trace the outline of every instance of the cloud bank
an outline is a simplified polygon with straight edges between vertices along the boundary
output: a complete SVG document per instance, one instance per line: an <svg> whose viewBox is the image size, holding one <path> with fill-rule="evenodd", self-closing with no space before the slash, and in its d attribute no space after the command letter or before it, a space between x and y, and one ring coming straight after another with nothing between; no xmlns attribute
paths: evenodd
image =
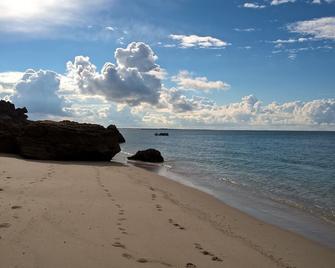
<svg viewBox="0 0 335 268"><path fill-rule="evenodd" d="M191 72L185 70L170 78L170 82L176 85L169 88L163 85L164 72L157 63L157 57L149 45L135 41L124 48L117 48L114 54L115 63L106 62L100 72L87 56L78 56L67 63L67 71L64 75L47 70L28 70L23 73L9 72L0 74L0 94L6 94L18 106L26 106L33 118L39 119L51 117L61 119L69 119L107 124L115 122L122 126L138 126L215 128L219 129L228 128L269 129L335 129L335 98L306 101L293 101L282 103L273 102L269 104L265 104L253 95L245 96L239 101L223 105L218 104L207 95L208 91L219 90L221 95L228 85L220 80L212 81L206 77L194 77Z"/></svg>

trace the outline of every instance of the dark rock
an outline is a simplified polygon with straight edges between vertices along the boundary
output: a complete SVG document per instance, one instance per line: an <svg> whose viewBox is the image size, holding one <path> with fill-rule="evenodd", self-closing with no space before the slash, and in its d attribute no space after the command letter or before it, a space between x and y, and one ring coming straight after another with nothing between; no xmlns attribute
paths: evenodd
<svg viewBox="0 0 335 268"><path fill-rule="evenodd" d="M28 117L26 114L28 112L26 108L15 108L15 105L8 101L0 100L0 120L3 121L11 120L15 122L19 122L26 121Z"/></svg>
<svg viewBox="0 0 335 268"><path fill-rule="evenodd" d="M119 143L126 142L122 135L114 125L111 125L107 128L94 124L84 124L68 121L54 122L56 121L31 121L27 120L27 108L15 108L14 104L0 100L0 152L19 154L24 157L33 159L48 160L78 160L101 161L110 161L120 150Z"/></svg>
<svg viewBox="0 0 335 268"><path fill-rule="evenodd" d="M27 108L15 108L14 104L0 99L0 152L7 153L17 153L18 151L17 139L16 138L20 135L22 131L22 127L28 123L27 117L26 112L27 114Z"/></svg>
<svg viewBox="0 0 335 268"><path fill-rule="evenodd" d="M159 151L154 149L148 149L143 151L139 151L134 155L127 158L130 160L135 160L147 162L159 163L164 162L164 159Z"/></svg>
<svg viewBox="0 0 335 268"><path fill-rule="evenodd" d="M118 142L121 143L125 143L125 139L124 138L117 128L116 127L115 125L109 125L107 128L107 130L111 131L114 134L112 135L116 135L118 138Z"/></svg>
<svg viewBox="0 0 335 268"><path fill-rule="evenodd" d="M120 135L116 128L107 129L102 126L94 124L85 124L69 121L53 122L55 121L36 121L29 124L23 128L22 135L18 139L18 144L21 155L26 158L52 160L78 160L101 161L109 161L121 150L119 145Z"/></svg>
<svg viewBox="0 0 335 268"><path fill-rule="evenodd" d="M169 133L164 132L162 133L155 133L155 136L169 136Z"/></svg>

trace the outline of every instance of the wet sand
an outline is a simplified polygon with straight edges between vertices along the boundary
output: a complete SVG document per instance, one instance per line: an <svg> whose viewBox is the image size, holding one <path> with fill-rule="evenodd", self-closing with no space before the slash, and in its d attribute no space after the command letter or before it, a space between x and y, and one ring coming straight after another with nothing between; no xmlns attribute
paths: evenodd
<svg viewBox="0 0 335 268"><path fill-rule="evenodd" d="M237 267L335 267L335 251L296 234L262 222L222 203L210 195L142 169L114 163L83 163L32 161L4 155L0 157L0 267Z"/></svg>

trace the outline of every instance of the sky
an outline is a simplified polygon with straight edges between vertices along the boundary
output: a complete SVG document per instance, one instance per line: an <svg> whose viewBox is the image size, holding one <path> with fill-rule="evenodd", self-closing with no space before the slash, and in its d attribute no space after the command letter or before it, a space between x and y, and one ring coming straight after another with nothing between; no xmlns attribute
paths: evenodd
<svg viewBox="0 0 335 268"><path fill-rule="evenodd" d="M12 101L17 107L26 106L32 119L72 120L106 125L115 124L120 127L154 127L216 129L258 129L335 130L335 0L232 0L228 1L212 0L94 0L0 0L0 98Z"/></svg>

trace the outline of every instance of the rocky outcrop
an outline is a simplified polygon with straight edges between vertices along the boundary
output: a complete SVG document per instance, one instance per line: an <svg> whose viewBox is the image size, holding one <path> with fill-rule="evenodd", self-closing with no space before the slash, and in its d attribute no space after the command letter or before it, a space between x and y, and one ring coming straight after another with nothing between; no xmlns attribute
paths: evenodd
<svg viewBox="0 0 335 268"><path fill-rule="evenodd" d="M146 149L148 150L139 151L134 155L127 158L130 160L134 160L148 162L159 163L164 162L164 159L159 151L154 149Z"/></svg>
<svg viewBox="0 0 335 268"><path fill-rule="evenodd" d="M26 112L27 114L27 108L15 108L14 104L0 99L0 152L7 153L18 153L18 149L17 142L16 138L21 134L23 128L28 122Z"/></svg>
<svg viewBox="0 0 335 268"><path fill-rule="evenodd" d="M116 127L113 124L106 128L102 126L94 124L87 124L68 121L54 122L56 121L28 121L25 114L27 111L25 108L16 110L13 104L6 102L5 105L2 101L0 104L0 152L13 153L17 153L24 157L32 159L49 160L78 160L101 161L110 161L120 150L119 144L126 141Z"/></svg>
<svg viewBox="0 0 335 268"><path fill-rule="evenodd" d="M55 122L51 121L37 121L31 123L24 127L22 135L18 139L18 144L20 153L23 157L35 159L70 160L80 160L103 161L107 161L113 158L116 154L120 152L119 139L120 141L119 133L116 128L107 129L102 126L93 124L84 124L68 121Z"/></svg>
<svg viewBox="0 0 335 268"><path fill-rule="evenodd" d="M26 121L28 117L26 114L28 112L26 108L15 108L15 105L8 101L0 100L0 121L12 121L16 123L20 123Z"/></svg>

